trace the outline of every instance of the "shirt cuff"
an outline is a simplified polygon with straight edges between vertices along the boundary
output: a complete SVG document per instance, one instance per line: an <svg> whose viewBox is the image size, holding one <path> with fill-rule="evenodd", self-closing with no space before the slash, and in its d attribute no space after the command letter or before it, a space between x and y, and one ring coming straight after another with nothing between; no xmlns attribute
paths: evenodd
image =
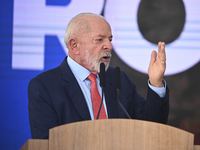
<svg viewBox="0 0 200 150"><path fill-rule="evenodd" d="M167 81L163 80L163 87L155 87L151 85L149 79L148 82L148 86L156 93L162 98L164 98L166 94L166 82Z"/></svg>

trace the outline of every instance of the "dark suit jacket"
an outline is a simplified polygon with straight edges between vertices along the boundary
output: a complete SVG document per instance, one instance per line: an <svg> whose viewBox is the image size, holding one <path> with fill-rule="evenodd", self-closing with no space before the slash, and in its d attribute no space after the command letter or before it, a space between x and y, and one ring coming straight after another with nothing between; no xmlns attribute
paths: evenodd
<svg viewBox="0 0 200 150"><path fill-rule="evenodd" d="M30 81L28 89L29 109L29 116L32 138L41 139L48 138L49 133L49 129L60 125L75 122L87 120L91 119L87 105L83 94L72 72L67 63L66 58L65 58L61 65L53 69L40 74L34 78ZM167 123L167 121L169 110L169 93L167 88L166 97L161 99L155 92L148 88L148 92L146 100L137 93L135 85L131 81L125 73L121 71L121 80L120 101L127 111L131 117L131 118L151 121L163 123ZM110 67L106 72L106 82L104 90L108 115L108 118L127 118L125 114L119 106L117 102L117 92L115 88L114 75L114 68Z"/></svg>

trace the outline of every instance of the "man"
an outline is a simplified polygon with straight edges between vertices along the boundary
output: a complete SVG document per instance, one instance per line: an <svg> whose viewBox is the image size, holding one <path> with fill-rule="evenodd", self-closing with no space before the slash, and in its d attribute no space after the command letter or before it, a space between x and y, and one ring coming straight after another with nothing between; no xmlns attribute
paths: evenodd
<svg viewBox="0 0 200 150"><path fill-rule="evenodd" d="M102 110L100 114L101 118L127 118L126 114L121 109L117 102L117 92L115 88L114 76L114 68L108 66L111 58L111 52L113 48L111 43L112 39L111 27L108 23L102 16L90 13L83 13L76 16L69 22L64 39L68 49L68 55L58 67L43 73L32 79L29 84L28 90L29 106L29 115L32 138L48 138L49 129L64 124L87 120L96 119L96 114L93 99L97 98L98 96L93 96L93 84L90 80L90 74L93 76L98 89L96 91L100 91L99 80L99 67L102 62L106 65L106 70L104 94L102 95L104 100ZM158 58L156 50L152 52L151 60L148 72L149 78L148 85L148 92L146 100L137 93L135 85L132 83L125 73L121 71L121 80L120 101L132 119L139 119L164 123L168 122L167 121L169 110L169 96L168 89L163 78L166 67L165 43L159 41L158 46ZM99 92L95 93L98 95Z"/></svg>

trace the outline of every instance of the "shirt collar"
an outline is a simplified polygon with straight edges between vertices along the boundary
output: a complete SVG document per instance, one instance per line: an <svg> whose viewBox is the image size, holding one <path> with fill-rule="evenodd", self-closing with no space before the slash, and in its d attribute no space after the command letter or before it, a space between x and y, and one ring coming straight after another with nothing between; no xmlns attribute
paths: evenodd
<svg viewBox="0 0 200 150"><path fill-rule="evenodd" d="M69 65L69 66L73 73L76 77L77 78L82 81L84 81L91 73L91 72L76 62L69 56L67 57L67 61Z"/></svg>

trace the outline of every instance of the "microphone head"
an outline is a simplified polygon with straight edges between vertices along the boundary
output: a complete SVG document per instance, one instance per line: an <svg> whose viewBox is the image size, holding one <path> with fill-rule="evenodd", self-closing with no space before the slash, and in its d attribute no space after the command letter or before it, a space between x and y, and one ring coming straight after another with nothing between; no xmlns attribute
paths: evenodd
<svg viewBox="0 0 200 150"><path fill-rule="evenodd" d="M100 85L101 87L105 87L105 65L106 64L102 63L100 65Z"/></svg>
<svg viewBox="0 0 200 150"><path fill-rule="evenodd" d="M117 67L115 69L115 83L116 89L121 89L121 85L120 74L120 69L121 68Z"/></svg>

